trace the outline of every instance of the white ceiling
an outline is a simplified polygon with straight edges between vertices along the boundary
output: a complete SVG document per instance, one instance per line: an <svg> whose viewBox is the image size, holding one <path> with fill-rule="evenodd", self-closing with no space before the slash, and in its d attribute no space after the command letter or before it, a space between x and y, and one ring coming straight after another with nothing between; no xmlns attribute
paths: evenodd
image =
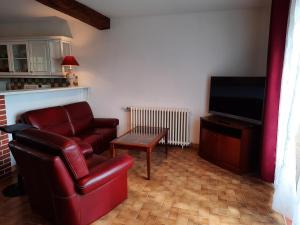
<svg viewBox="0 0 300 225"><path fill-rule="evenodd" d="M76 0L110 17L138 16L151 15L169 14L176 13L184 13L205 11L218 10L243 9L256 8L267 7L271 5L271 0Z"/></svg>
<svg viewBox="0 0 300 225"><path fill-rule="evenodd" d="M45 17L58 16L62 18L68 18L63 14L39 3L34 0L0 0L1 1L0 10L0 23L11 22L23 22L24 20L28 20Z"/></svg>
<svg viewBox="0 0 300 225"><path fill-rule="evenodd" d="M100 12L109 17L139 16L148 15L170 14L175 13L184 13L217 10L244 9L265 7L269 7L271 3L271 0L77 0L80 2ZM63 18L71 18L39 3L34 0L1 0L0 13L0 22L30 18L56 16Z"/></svg>

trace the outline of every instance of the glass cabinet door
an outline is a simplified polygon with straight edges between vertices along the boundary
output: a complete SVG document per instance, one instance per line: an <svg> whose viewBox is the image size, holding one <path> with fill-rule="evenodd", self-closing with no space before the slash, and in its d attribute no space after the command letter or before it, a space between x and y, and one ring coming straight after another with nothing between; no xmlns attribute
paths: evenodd
<svg viewBox="0 0 300 225"><path fill-rule="evenodd" d="M46 41L31 41L29 42L30 56L30 64L31 64L30 68L30 72L37 73L45 73L49 72L49 53L48 42Z"/></svg>
<svg viewBox="0 0 300 225"><path fill-rule="evenodd" d="M4 44L0 44L0 72L10 72L9 63L8 46L9 45Z"/></svg>
<svg viewBox="0 0 300 225"><path fill-rule="evenodd" d="M27 49L27 45L26 43L24 43L19 44L12 44L12 48L13 66L13 72L22 73L27 73L28 71L28 66Z"/></svg>

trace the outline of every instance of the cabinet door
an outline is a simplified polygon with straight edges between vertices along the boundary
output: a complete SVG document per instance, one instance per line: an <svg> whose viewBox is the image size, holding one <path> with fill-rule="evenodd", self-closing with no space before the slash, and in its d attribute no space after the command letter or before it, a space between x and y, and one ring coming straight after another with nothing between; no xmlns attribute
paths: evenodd
<svg viewBox="0 0 300 225"><path fill-rule="evenodd" d="M13 73L20 74L28 74L28 50L27 43L12 43L11 45L12 57Z"/></svg>
<svg viewBox="0 0 300 225"><path fill-rule="evenodd" d="M63 57L71 55L71 47L70 43L66 42L62 42L62 55ZM63 72L65 75L67 71L68 71L73 67L69 66L63 66Z"/></svg>
<svg viewBox="0 0 300 225"><path fill-rule="evenodd" d="M239 172L240 162L241 147L241 143L240 139L221 134L219 134L219 144L218 148L219 150L220 162L224 167L234 171Z"/></svg>
<svg viewBox="0 0 300 225"><path fill-rule="evenodd" d="M218 134L208 129L203 128L201 129L200 147L200 155L204 158L208 160L213 162L217 162L218 160Z"/></svg>
<svg viewBox="0 0 300 225"><path fill-rule="evenodd" d="M7 74L11 71L10 61L9 52L9 48L8 44L0 44L0 73Z"/></svg>
<svg viewBox="0 0 300 225"><path fill-rule="evenodd" d="M62 67L61 65L63 58L62 54L62 50L61 41L59 40L50 40L49 43L50 52L51 72L52 75L63 75L62 71Z"/></svg>
<svg viewBox="0 0 300 225"><path fill-rule="evenodd" d="M51 60L50 58L51 64L51 74L54 75L62 75L65 73L63 72L69 69L68 65L63 67L61 64L64 57L64 56L71 55L71 46L69 42L65 42L60 40L53 40L49 41L50 52Z"/></svg>
<svg viewBox="0 0 300 225"><path fill-rule="evenodd" d="M62 53L63 57L66 56L71 55L71 48L70 43L66 42L62 42Z"/></svg>
<svg viewBox="0 0 300 225"><path fill-rule="evenodd" d="M48 41L42 41L31 41L29 42L30 56L30 72L34 73L35 74L49 75L50 74L49 61L50 61L49 52Z"/></svg>

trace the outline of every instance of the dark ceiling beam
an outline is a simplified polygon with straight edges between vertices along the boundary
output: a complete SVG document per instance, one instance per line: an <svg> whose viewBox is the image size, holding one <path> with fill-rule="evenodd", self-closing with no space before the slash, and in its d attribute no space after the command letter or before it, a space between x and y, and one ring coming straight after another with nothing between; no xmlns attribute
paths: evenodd
<svg viewBox="0 0 300 225"><path fill-rule="evenodd" d="M109 18L94 10L88 7L81 3L74 0L36 0L36 1L61 12L77 19L96 28L100 30L110 29L110 18Z"/></svg>

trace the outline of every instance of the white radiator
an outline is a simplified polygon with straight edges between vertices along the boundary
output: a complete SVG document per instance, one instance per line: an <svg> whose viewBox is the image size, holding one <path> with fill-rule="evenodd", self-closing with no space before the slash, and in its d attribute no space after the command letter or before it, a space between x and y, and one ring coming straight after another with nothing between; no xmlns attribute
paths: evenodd
<svg viewBox="0 0 300 225"><path fill-rule="evenodd" d="M137 126L159 127L164 128L169 128L168 139L168 143L172 145L178 145L183 147L191 145L190 140L189 113L188 109L172 108L167 108L145 107L129 107L130 111L131 123L131 129ZM160 143L164 143L163 139Z"/></svg>

